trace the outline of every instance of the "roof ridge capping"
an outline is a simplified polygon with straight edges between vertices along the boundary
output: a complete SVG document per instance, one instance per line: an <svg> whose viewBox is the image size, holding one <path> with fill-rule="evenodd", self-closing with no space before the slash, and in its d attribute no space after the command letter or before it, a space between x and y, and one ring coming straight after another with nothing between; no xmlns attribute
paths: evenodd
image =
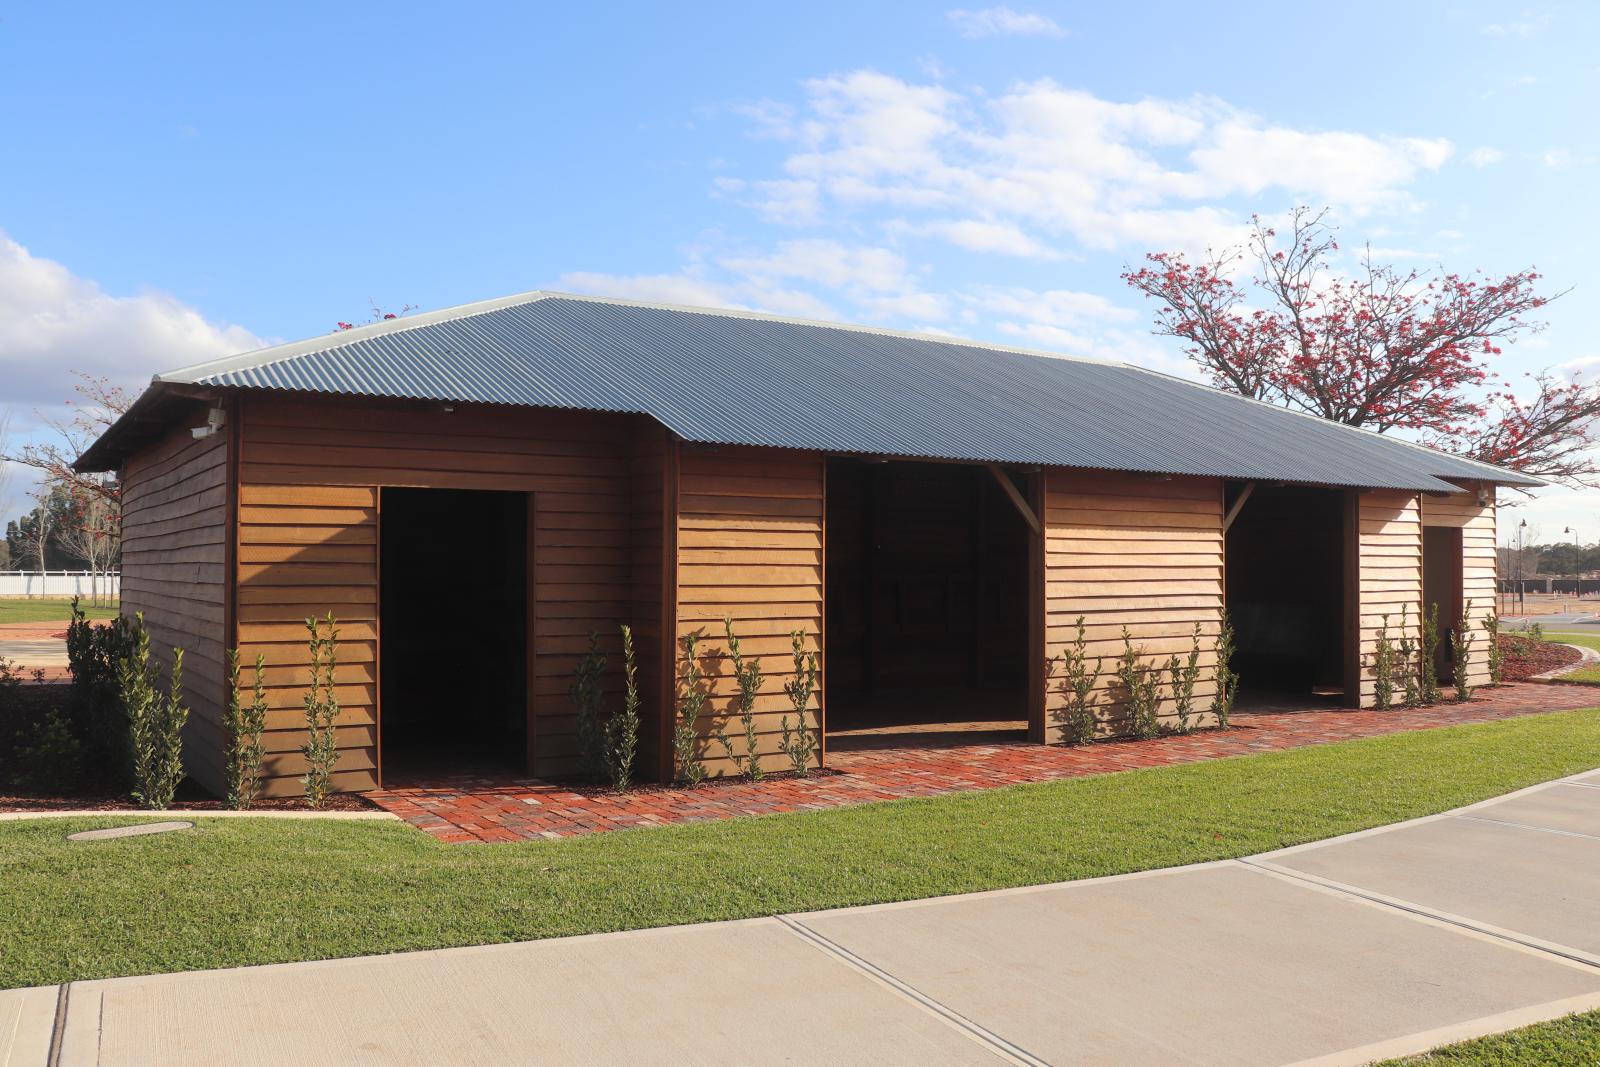
<svg viewBox="0 0 1600 1067"><path fill-rule="evenodd" d="M152 381L191 384L210 375L260 367L378 337L546 300L569 300L662 311L771 322L963 346L975 349L1117 367L1133 367L1128 363L1041 349L988 342L958 336L782 315L755 310L666 303L544 290L530 291L433 310L243 352L158 373Z"/></svg>
<svg viewBox="0 0 1600 1067"><path fill-rule="evenodd" d="M1318 425L1335 427L1343 431L1359 434L1371 440L1388 444L1399 444L1431 456L1437 456L1484 470L1487 479L1514 486L1541 487L1549 483L1508 468L1448 452L1399 437L1391 437L1367 428L1344 423L1223 389L1209 383L1187 379L1171 373L1132 364L1122 364L1133 370L1174 381L1187 386L1201 388L1225 396L1276 411L1307 419ZM1491 474L1499 478L1489 478Z"/></svg>

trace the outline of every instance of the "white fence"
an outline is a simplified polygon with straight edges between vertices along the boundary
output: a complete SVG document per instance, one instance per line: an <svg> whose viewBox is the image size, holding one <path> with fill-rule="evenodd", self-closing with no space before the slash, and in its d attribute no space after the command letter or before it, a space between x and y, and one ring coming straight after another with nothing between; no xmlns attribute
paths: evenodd
<svg viewBox="0 0 1600 1067"><path fill-rule="evenodd" d="M101 597L117 597L120 592L120 576L116 573L102 573L96 577L87 571L58 571L34 572L0 571L0 597L54 597L91 596L98 592Z"/></svg>

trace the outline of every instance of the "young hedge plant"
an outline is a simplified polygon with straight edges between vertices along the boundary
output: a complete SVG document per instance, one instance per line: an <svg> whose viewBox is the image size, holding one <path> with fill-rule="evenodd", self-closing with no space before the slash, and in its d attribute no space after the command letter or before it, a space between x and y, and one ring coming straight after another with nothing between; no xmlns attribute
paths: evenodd
<svg viewBox="0 0 1600 1067"><path fill-rule="evenodd" d="M1061 714L1066 743L1073 745L1084 745L1094 742L1098 723L1092 699L1096 684L1101 676L1103 660L1095 656L1092 669L1088 665L1085 616L1081 615L1076 619L1074 639L1062 653L1063 672L1061 690L1067 702Z"/></svg>
<svg viewBox="0 0 1600 1067"><path fill-rule="evenodd" d="M1393 704L1395 681L1396 651L1388 630L1389 616L1386 612L1381 617L1372 664L1374 680L1374 707L1379 710L1389 710Z"/></svg>
<svg viewBox="0 0 1600 1067"><path fill-rule="evenodd" d="M795 675L783 686L796 716L796 723L792 731L787 713L781 721L782 749L789 758L795 774L802 778L809 774L811 762L817 751L819 742L816 733L810 730L807 721L809 705L816 690L819 676L819 654L805 649L805 631L795 630L790 633Z"/></svg>
<svg viewBox="0 0 1600 1067"><path fill-rule="evenodd" d="M699 754L699 722L710 696L699 661L698 648L701 633L697 630L682 637L686 663L679 677L679 695L673 734L674 758L678 782L692 787L698 785L707 777L707 769Z"/></svg>
<svg viewBox="0 0 1600 1067"><path fill-rule="evenodd" d="M1470 700L1473 688L1468 679L1470 671L1471 649L1474 636L1471 630L1470 617L1471 603L1469 599L1464 604L1459 618L1451 636L1451 656L1456 702L1466 702Z"/></svg>
<svg viewBox="0 0 1600 1067"><path fill-rule="evenodd" d="M742 653L739 640L734 631L731 617L725 617L725 626L728 654L739 690L738 705L740 720L744 730L745 753L742 757L736 753L733 743L725 732L719 730L717 737L731 762L750 780L759 781L766 775L760 764L759 741L755 713L755 703L762 681L761 661L757 656L746 661Z"/></svg>
<svg viewBox="0 0 1600 1067"><path fill-rule="evenodd" d="M1126 707L1130 733L1135 739L1152 739L1162 735L1159 713L1161 683L1161 669L1159 665L1146 666L1141 663L1140 651L1134 647L1129 629L1124 625L1122 632L1124 650L1117 662L1116 673L1125 693Z"/></svg>
<svg viewBox="0 0 1600 1067"><path fill-rule="evenodd" d="M1479 624L1488 637L1487 663L1490 687L1498 687L1502 682L1504 653L1499 641L1499 628L1500 620L1497 612L1491 611Z"/></svg>
<svg viewBox="0 0 1600 1067"><path fill-rule="evenodd" d="M1215 644L1216 664L1215 672L1216 686L1211 705L1211 710L1219 728L1228 729L1237 693L1240 676L1232 670L1232 659L1236 650L1235 635L1228 614L1224 609L1220 617L1220 630Z"/></svg>
<svg viewBox="0 0 1600 1067"><path fill-rule="evenodd" d="M1192 733L1198 725L1194 715L1193 705L1194 693L1200 674L1199 660L1201 655L1201 626L1197 621L1193 628L1191 649L1185 659L1174 654L1169 657L1168 668L1176 718L1175 732L1182 734Z"/></svg>
<svg viewBox="0 0 1600 1067"><path fill-rule="evenodd" d="M255 663L251 700L247 705L241 701L239 652L236 648L228 650L229 698L224 720L226 739L225 769L226 785L225 806L231 810L248 810L259 794L264 753L263 737L265 726L267 706L263 677L265 661L264 655L258 654Z"/></svg>
<svg viewBox="0 0 1600 1067"><path fill-rule="evenodd" d="M131 649L121 662L121 700L127 721L133 799L145 807L157 811L170 807L183 776L182 761L182 730L188 718L188 709L182 702L183 649L173 649L173 663L165 695L157 686L157 666L151 662L149 635L140 612L135 616Z"/></svg>
<svg viewBox="0 0 1600 1067"><path fill-rule="evenodd" d="M636 659L631 628L625 624L620 627L623 647L624 679L624 701L621 709L607 720L605 727L605 762L610 784L614 790L621 792L629 787L637 750L640 725Z"/></svg>
<svg viewBox="0 0 1600 1067"><path fill-rule="evenodd" d="M1398 657L1397 663L1399 668L1403 694L1403 702L1406 707L1416 707L1421 705L1422 700L1417 657L1417 642L1410 630L1407 607L1402 605L1401 637L1397 645Z"/></svg>
<svg viewBox="0 0 1600 1067"><path fill-rule="evenodd" d="M1418 688L1419 703L1430 706L1437 704L1442 697L1437 674L1437 656L1440 644L1439 619L1439 606L1434 602L1423 620L1423 636L1421 649L1420 676Z"/></svg>
<svg viewBox="0 0 1600 1067"><path fill-rule="evenodd" d="M307 618L305 622L309 635L308 646L311 658L311 684L304 698L307 737L302 749L308 771L302 778L307 804L313 809L322 809L331 790L331 779L338 760L336 725L340 710L335 688L339 631L331 610L324 619Z"/></svg>

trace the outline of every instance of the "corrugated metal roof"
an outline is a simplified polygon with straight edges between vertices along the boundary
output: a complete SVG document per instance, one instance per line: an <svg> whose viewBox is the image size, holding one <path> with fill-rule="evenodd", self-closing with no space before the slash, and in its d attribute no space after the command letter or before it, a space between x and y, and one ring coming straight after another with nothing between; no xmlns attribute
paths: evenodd
<svg viewBox="0 0 1600 1067"><path fill-rule="evenodd" d="M534 293L399 319L158 375L161 383L645 413L689 441L926 458L1017 463L1431 491L1457 491L1441 478L1482 479L1508 484L1540 484L1520 475L1257 402L1140 368L948 339L738 312L674 307L549 293Z"/></svg>

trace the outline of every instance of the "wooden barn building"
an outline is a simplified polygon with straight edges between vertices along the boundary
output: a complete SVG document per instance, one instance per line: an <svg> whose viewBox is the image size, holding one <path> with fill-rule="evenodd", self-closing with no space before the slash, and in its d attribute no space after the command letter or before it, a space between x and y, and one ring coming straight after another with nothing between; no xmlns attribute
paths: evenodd
<svg viewBox="0 0 1600 1067"><path fill-rule="evenodd" d="M1213 643L1225 604L1236 629L1243 699L1370 703L1375 632L1438 602L1444 620L1491 611L1495 589L1495 486L1537 484L1517 474L1298 414L1140 368L890 331L537 292L389 321L162 374L78 463L81 470L120 472L124 506L123 610L143 612L156 646L186 648L190 774L221 789L226 649L267 662L269 795L298 792L309 657L304 618L332 611L341 625L337 788L369 791L430 760L556 777L574 769L574 716L567 689L591 633L600 633L617 679L619 625L637 632L644 717L643 777L667 778L681 637L701 629L715 688L704 753L713 774L731 769L711 734L726 726L736 686L716 655L725 617L766 669L758 708L768 767L777 771L792 630L823 653L812 723L827 748L867 732L935 728L1014 729L1043 744L1061 740L1064 697L1054 664L1083 616L1091 652L1111 667L1125 626L1150 661L1188 652L1197 623L1203 647L1197 704L1210 702ZM1102 677L1099 712L1107 734L1121 728L1117 691Z"/></svg>

